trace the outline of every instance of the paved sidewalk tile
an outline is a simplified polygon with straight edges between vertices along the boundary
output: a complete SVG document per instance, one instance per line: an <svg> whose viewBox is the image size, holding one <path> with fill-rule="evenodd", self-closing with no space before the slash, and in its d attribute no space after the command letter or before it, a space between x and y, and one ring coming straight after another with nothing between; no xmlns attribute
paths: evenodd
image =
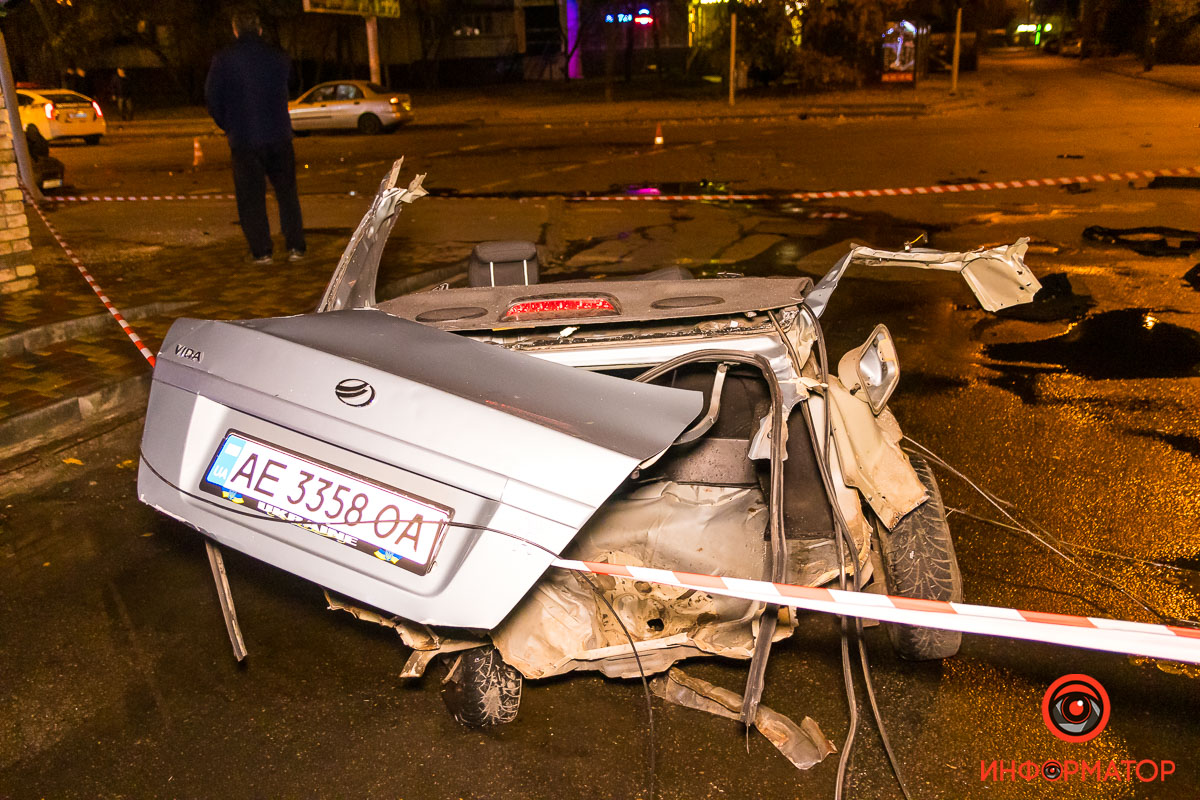
<svg viewBox="0 0 1200 800"><path fill-rule="evenodd" d="M108 297L122 310L152 303L193 303L182 314L190 317L235 319L287 315L311 311L318 302L351 232L315 229L309 235L309 259L293 264L282 259L267 267L242 264L244 244L238 236L206 247L161 247L145 255L134 249L96 248L95 233L74 233L71 225L55 221L56 208L46 211ZM149 365L115 321L98 330L29 352L20 351L0 360L0 424L33 413L68 398L85 396L148 372ZM105 308L35 214L30 213L39 289L0 298L0 338L63 321L105 313ZM176 315L159 315L130 323L152 352L156 353ZM97 252L114 254L103 259Z"/></svg>

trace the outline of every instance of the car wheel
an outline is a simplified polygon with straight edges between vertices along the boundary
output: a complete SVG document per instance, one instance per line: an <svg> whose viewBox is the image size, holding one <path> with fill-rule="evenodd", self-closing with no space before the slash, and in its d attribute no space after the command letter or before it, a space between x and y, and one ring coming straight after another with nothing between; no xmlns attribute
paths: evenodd
<svg viewBox="0 0 1200 800"><path fill-rule="evenodd" d="M357 128L360 133L367 135L371 135L378 134L382 129L382 125L381 121L376 115L369 113L365 113L358 118L357 124Z"/></svg>
<svg viewBox="0 0 1200 800"><path fill-rule="evenodd" d="M930 495L927 500L900 520L890 532L876 521L885 581L889 594L920 599L961 602L963 595L962 579L941 495L931 468L922 457L910 455L911 464ZM962 632L906 625L885 623L895 652L902 658L909 660L933 660L951 657L959 651Z"/></svg>
<svg viewBox="0 0 1200 800"><path fill-rule="evenodd" d="M98 145L102 138L100 134L95 134L82 137L87 145Z"/></svg>
<svg viewBox="0 0 1200 800"><path fill-rule="evenodd" d="M509 723L517 717L523 683L521 673L503 661L501 654L493 645L470 649L449 657L450 671L443 688L443 700L454 717L468 727L488 727Z"/></svg>

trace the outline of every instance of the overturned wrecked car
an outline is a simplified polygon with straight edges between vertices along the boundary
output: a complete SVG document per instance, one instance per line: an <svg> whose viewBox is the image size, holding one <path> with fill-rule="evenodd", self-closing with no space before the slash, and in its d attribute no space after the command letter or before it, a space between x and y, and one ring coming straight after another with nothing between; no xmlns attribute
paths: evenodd
<svg viewBox="0 0 1200 800"><path fill-rule="evenodd" d="M822 280L731 277L697 280L675 267L629 279L540 283L537 248L526 242L481 243L470 256L467 287L446 286L380 301L374 283L384 243L403 205L422 196L421 177L397 187L397 161L345 251L316 313L246 321L179 320L170 328L155 369L138 473L140 499L211 538L323 586L329 606L396 629L412 651L403 675L418 677L435 657L446 656L455 716L472 726L507 722L516 716L523 681L585 669L620 678L664 672L680 659L713 654L752 661L739 717L753 722L770 647L797 627L787 608L624 578L551 568L558 558L818 586L841 580L861 589L923 599L961 600L962 582L937 485L929 465L900 451L901 430L886 404L900 377L896 348L883 325L831 367L826 358L819 319L847 266L902 266L958 271L989 311L1032 299L1040 284L1022 262L1026 243L965 253L853 247ZM893 647L906 659L939 659L957 653L960 632L891 625ZM218 548L208 548L235 650L243 654Z"/></svg>

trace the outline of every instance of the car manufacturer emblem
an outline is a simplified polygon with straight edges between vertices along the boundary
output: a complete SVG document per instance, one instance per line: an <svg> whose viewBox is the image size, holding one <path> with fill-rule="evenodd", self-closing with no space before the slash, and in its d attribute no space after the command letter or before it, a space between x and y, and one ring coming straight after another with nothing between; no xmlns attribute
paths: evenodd
<svg viewBox="0 0 1200 800"><path fill-rule="evenodd" d="M340 401L353 407L363 407L368 405L375 399L376 393L374 387L366 381L359 379L344 379L338 383L334 391Z"/></svg>

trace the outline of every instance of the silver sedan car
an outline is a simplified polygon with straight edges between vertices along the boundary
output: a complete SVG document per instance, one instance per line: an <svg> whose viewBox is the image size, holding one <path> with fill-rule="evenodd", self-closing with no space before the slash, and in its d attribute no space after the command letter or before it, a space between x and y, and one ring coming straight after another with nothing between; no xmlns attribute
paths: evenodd
<svg viewBox="0 0 1200 800"><path fill-rule="evenodd" d="M289 103L289 113L293 129L298 132L328 129L355 129L364 134L375 134L385 130L391 130L413 119L411 98L407 94L395 92L372 82L353 80L342 80L319 84Z"/></svg>

